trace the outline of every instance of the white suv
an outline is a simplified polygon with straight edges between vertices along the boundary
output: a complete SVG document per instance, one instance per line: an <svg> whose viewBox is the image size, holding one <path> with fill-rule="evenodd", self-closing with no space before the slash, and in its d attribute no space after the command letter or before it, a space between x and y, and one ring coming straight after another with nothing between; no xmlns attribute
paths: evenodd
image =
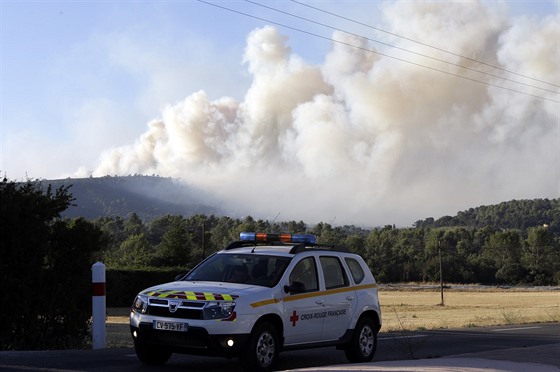
<svg viewBox="0 0 560 372"><path fill-rule="evenodd" d="M149 364L164 364L175 353L233 357L240 357L244 369L261 371L270 370L280 351L317 347L334 346L344 350L349 362L366 362L372 360L376 349L378 332L381 327L381 315L376 282L369 268L361 257L333 246L316 244L315 236L307 234L277 234L241 233L241 239L207 258L179 280L151 287L139 293L133 303L130 318L130 326L137 356L143 362Z"/></svg>

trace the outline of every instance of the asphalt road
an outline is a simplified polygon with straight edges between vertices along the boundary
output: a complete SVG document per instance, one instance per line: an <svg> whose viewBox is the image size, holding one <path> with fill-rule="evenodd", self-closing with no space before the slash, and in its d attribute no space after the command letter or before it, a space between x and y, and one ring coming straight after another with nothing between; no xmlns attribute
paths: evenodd
<svg viewBox="0 0 560 372"><path fill-rule="evenodd" d="M560 368L560 353L553 352L560 349L560 323L555 323L513 326L486 327L451 330L408 332L401 334L380 334L377 352L375 358L375 362L400 360L431 359L460 355L475 357L480 354L489 359L503 359L515 361L516 357L535 358L530 362L546 364ZM235 359L212 358L176 355L163 367L151 367L142 365L135 356L133 349L117 349L49 351L17 352L0 352L0 371L7 371L152 371L225 371L241 371L239 362ZM278 370L334 365L347 363L343 352L330 348L316 349L281 353L277 365ZM531 351L524 356L519 350L532 350L536 347L547 345L551 351L537 355ZM516 352L505 353L508 349Z"/></svg>

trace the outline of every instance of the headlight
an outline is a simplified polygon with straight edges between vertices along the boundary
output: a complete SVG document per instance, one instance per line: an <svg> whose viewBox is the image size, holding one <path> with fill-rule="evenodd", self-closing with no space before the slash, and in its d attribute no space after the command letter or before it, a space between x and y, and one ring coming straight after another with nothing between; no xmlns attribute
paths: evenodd
<svg viewBox="0 0 560 372"><path fill-rule="evenodd" d="M148 304L148 297L145 295L137 295L133 303L132 310L136 312L144 314L147 310Z"/></svg>
<svg viewBox="0 0 560 372"><path fill-rule="evenodd" d="M220 319L229 318L233 314L235 306L235 302L219 302L208 302L203 310L203 319Z"/></svg>

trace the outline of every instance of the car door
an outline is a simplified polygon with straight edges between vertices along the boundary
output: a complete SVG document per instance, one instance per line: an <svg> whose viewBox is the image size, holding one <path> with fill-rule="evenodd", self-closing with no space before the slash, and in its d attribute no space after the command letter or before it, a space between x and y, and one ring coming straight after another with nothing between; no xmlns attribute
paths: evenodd
<svg viewBox="0 0 560 372"><path fill-rule="evenodd" d="M349 326L350 321L357 305L357 301L354 289L352 287L344 266L338 256L320 256L320 263L324 288L324 310L326 313L322 337L325 341L338 339L343 336Z"/></svg>
<svg viewBox="0 0 560 372"><path fill-rule="evenodd" d="M283 276L283 281L282 286L288 286L289 292L284 291L283 304L284 302L284 328L285 344L287 345L303 343L316 342L321 340L323 322L325 317L323 298L319 290L318 274L316 261L312 255L301 259L292 266L288 268L286 275Z"/></svg>

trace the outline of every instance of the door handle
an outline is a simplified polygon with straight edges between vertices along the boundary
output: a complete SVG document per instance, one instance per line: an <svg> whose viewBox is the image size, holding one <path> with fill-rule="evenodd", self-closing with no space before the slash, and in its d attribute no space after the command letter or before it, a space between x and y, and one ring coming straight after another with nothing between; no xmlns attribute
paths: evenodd
<svg viewBox="0 0 560 372"><path fill-rule="evenodd" d="M319 300L315 301L316 304L320 305L324 305L324 300Z"/></svg>
<svg viewBox="0 0 560 372"><path fill-rule="evenodd" d="M348 296L347 295L346 300L351 301L355 298L352 296Z"/></svg>

